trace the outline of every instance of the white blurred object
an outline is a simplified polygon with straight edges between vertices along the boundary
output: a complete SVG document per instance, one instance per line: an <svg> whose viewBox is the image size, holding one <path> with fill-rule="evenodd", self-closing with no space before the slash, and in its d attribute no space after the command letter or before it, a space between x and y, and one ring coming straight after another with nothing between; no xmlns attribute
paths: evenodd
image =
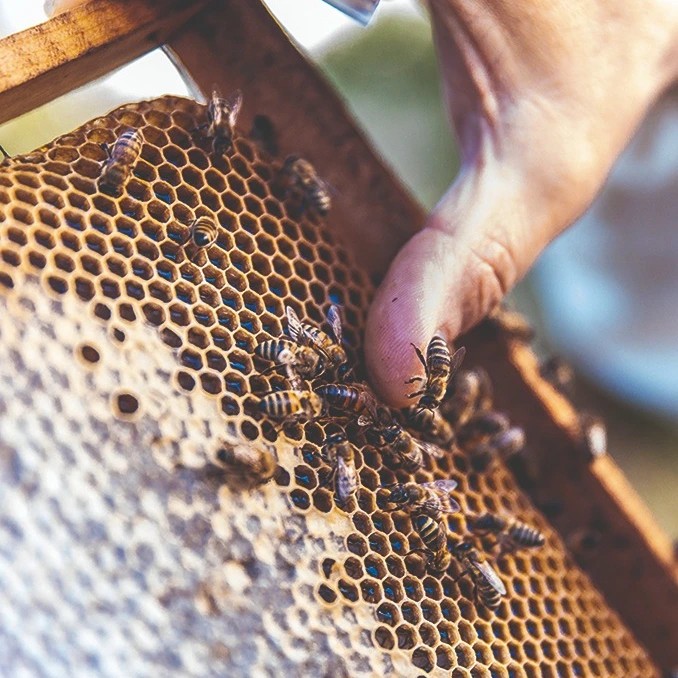
<svg viewBox="0 0 678 678"><path fill-rule="evenodd" d="M380 0L324 0L329 4L343 12L350 17L358 21L364 25L368 24L375 11Z"/></svg>
<svg viewBox="0 0 678 678"><path fill-rule="evenodd" d="M340 37L349 37L362 29L352 19L336 10L326 2L318 0L263 0L269 9L297 43L312 54L319 54L330 43ZM403 12L421 14L422 11L419 0L389 0L382 9L387 10L389 14ZM330 0L333 5L340 1L347 5L346 0ZM387 12L381 10L375 20L379 19Z"/></svg>
<svg viewBox="0 0 678 678"><path fill-rule="evenodd" d="M546 328L557 350L609 390L645 408L678 419L678 93L678 89L664 96L651 112L614 169L602 193L591 208L577 224L547 249L536 268L537 292L542 301Z"/></svg>

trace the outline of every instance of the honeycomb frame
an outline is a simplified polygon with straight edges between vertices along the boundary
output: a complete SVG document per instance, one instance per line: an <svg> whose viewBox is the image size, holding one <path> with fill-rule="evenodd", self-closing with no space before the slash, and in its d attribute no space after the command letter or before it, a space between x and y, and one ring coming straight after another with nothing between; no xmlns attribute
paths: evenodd
<svg viewBox="0 0 678 678"><path fill-rule="evenodd" d="M352 254L371 279L378 280L396 249L424 216L375 157L328 86L291 45L259 2L195 3L146 1L140 6L137 25L104 0L99 0L49 23L0 41L0 51L13 67L0 81L1 120L17 115L148 50L166 38L175 58L192 80L208 92L214 82L221 82L224 91L240 86L248 93L242 124L246 129L254 112L272 111L284 152L300 151L315 159L345 199L330 219L336 234L351 248L357 241L365 245ZM467 339L473 362L491 366L500 406L528 429L529 439L541 452L543 463L538 485L523 484L534 502L545 511L567 541L592 522L604 533L597 553L574 554L663 668L668 669L677 663L676 644L670 642L678 594L676 565L669 546L608 457L592 463L579 450L575 411L538 378L537 365L528 350L484 325ZM148 413L160 411L162 380L148 394L145 413L122 412L117 405L122 388L108 392L99 378L88 400L99 430L104 420L110 430L100 443L110 453L111 440L134 438L132 449L151 448L152 467L134 478L137 486L173 499L168 503L176 510L177 483L182 501L206 485L216 491L224 477L209 473L196 484L185 479L189 469L205 464L194 439L181 456L172 440L180 427L192 429L211 401L202 401L195 390L183 410L177 403L186 401L186 394L176 395L169 407L182 416L149 418ZM167 346L145 331L145 323L125 326L127 340L121 343L122 328L106 329L101 340L101 318L88 327L70 298L43 297L37 306L20 296L10 309L17 331L14 346L21 346L29 335L47 351L58 328L69 337L74 327L104 343L111 335L115 351L120 351L152 383L151 355L163 356ZM23 361L22 350L11 352L7 365L21 368L4 374L4 392L16 395L16 403L31 403L32 377L44 390L43 406L50 396L58 407L61 393L52 381L58 372L58 384L91 383L97 370L78 371L94 357L82 338L46 367L39 360ZM210 550L200 553L204 574L185 589L201 591L198 607L210 617L219 609L210 590L223 585L214 574L225 560ZM242 657L219 641L214 642L209 655L243 668ZM8 448L2 468L9 486L16 482L22 466ZM117 353L102 352L97 369L120 380ZM229 570L242 582L237 564L248 548L239 542ZM140 458L118 455L112 469L144 463ZM83 473L103 453L95 450L78 460ZM138 514L153 514L157 525L164 525L165 512L151 513L148 502L137 507ZM75 469L62 469L62 480L67 487L82 475ZM26 432L42 427L45 415L41 409L25 427ZM174 522L167 533L184 544L187 532ZM330 660L313 666L339 675L342 669ZM106 14L102 31L88 31L88 24ZM64 498L47 492L49 514ZM96 489L107 497L115 480L109 479ZM30 71L21 68L23 54L34 54ZM87 45L67 40L68 30L82 36ZM55 309L68 314L67 320L53 325ZM185 635L174 638L178 644L191 635L189 626L182 626ZM315 636L318 645L326 654L327 638ZM28 413L14 409L17 421L26 421ZM52 460L48 454L35 467L47 467ZM39 330L22 326L28 315ZM172 468L171 480L155 471ZM45 40L59 46L57 50L44 50ZM190 14L196 18L172 34ZM266 506L271 496L268 488L261 491ZM372 241L358 240L356 233L371 235ZM2 433L6 444L18 432ZM209 491L198 504L210 506ZM187 594L177 583L178 600ZM70 356L78 355L78 365L70 365ZM76 438L70 422L71 449ZM229 499L239 506L239 493ZM110 418L114 409L122 418ZM81 571L79 581L90 575ZM123 398L122 407L133 404Z"/></svg>
<svg viewBox="0 0 678 678"><path fill-rule="evenodd" d="M54 365L45 347L45 368L66 373L65 380L111 371L99 384L108 395L108 412L93 415L134 427L148 425L158 401L187 400L188 410L134 453L175 473L186 467L218 480L218 508L192 507L204 525L198 534L227 550L222 568L242 568L240 590L221 580L208 594L209 610L234 622L229 606L249 610L248 599L274 601L260 609L263 644L285 643L288 663L300 652L311 667L309 640L323 633L330 645L322 658L326 674L369 675L397 672L460 676L656 675L651 660L563 548L561 540L520 491L513 476L499 463L480 475L458 449L413 474L418 482L451 476L460 484L456 495L465 511L505 511L544 530L548 544L537 553L519 554L496 565L510 592L494 614L473 603L471 582L427 574L421 559L406 553L420 545L407 514L382 510L380 487L411 476L384 466L380 452L353 432L360 486L350 507L338 508L324 479L328 470L317 454L327 426L323 420L277 431L247 405L252 396L281 386L282 376L263 377L252 356L257 342L283 334L284 305L291 305L303 319L320 324L330 302L342 306L347 344L354 361L360 357L360 336L373 287L335 236L331 224L276 194L275 179L280 162L265 156L243 134L236 134L231 154L214 158L209 141L196 131L205 116L205 107L187 99L167 97L121 107L25 157L14 158L0 167L0 282L3 306L21 324L20 308L31 308L49 334L49 317L39 305L51 299L62 363ZM225 444L260 449L275 445L280 466L274 482L257 491L242 486L221 467L219 453ZM129 182L118 197L98 192L97 181L105 155L101 147L129 128L139 129L145 141ZM219 225L217 242L201 251L183 245L188 225L197 214L209 214ZM143 363L147 359L144 341L156 346L165 388ZM77 431L67 413L48 424L68 448L68 430ZM276 505L283 530L266 530L266 502ZM79 316L81 328L100 328L97 341L85 340L68 323ZM448 518L452 533L464 534L463 515ZM248 559L228 551L235 543L244 549L253 535ZM248 669L275 675L275 671L259 658ZM191 552L189 521L178 531ZM251 574L258 568L271 570L266 584ZM1 327L4 346L14 346L8 328ZM235 652L234 638L223 641L226 656ZM173 660L183 672L191 667L182 656ZM35 447L44 463L48 448L39 442ZM284 557L285 567L270 561L276 551ZM196 593L193 613L206 603ZM294 577L281 575L295 562ZM22 657L23 644L17 643L13 651Z"/></svg>

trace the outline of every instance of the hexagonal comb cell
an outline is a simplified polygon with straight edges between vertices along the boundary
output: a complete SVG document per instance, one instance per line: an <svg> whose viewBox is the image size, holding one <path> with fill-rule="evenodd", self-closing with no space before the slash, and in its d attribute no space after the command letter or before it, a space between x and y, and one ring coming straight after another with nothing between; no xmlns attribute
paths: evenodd
<svg viewBox="0 0 678 678"><path fill-rule="evenodd" d="M2 295L15 294L23 275L37 276L50 299L72 296L83 312L109 328L110 352L124 347L129 329L141 323L172 351L174 362L166 365L167 380L179 398L201 394L211 403L224 429L235 432L249 449L268 449L276 440L279 467L266 491L284 497L284 517L313 548L313 557L326 565L312 568L316 580L299 587L290 568L289 581L277 582L270 595L287 601L287 614L278 618L279 634L295 638L290 619L304 620L314 633L332 634L332 649L342 644L391 657L401 668L405 657L411 675L505 676L534 675L654 675L651 663L585 578L571 568L558 538L528 505L500 462L483 472L475 471L462 449L451 450L442 460L430 459L414 474L387 466L378 447L367 445L360 430L354 436L359 489L352 503L339 508L320 449L329 422L274 428L251 404L267 391L284 389L284 378L275 372L260 374L265 367L252 354L258 343L281 335L285 306L291 305L306 322L322 323L330 304L340 298L351 350L359 350L360 326L374 289L332 233L332 213L324 220L291 208L275 186L281 164L262 154L254 142L238 133L226 157L214 157L210 141L199 130L205 119L205 107L190 100L169 97L126 106L43 148L44 163L5 161L0 170L0 282ZM544 529L548 543L529 558L504 558L495 565L509 592L494 613L474 601L474 587L455 562L444 575L433 575L416 551L422 545L406 512L384 510L381 485L416 479L420 483L448 477L453 468L464 506L479 512L497 509L500 494L502 509ZM139 127L144 148L124 189L117 196L98 192L96 183L101 161L97 143L110 142L131 126ZM130 425L145 415L144 404L132 389L116 391L109 404L114 417ZM83 340L73 349L78 363L91 377L99 372L105 348ZM216 227L216 238L205 248L195 248L187 239L190 223L198 216L207 216ZM261 525L262 505L244 503L234 509L222 523ZM350 675L373 672L356 660ZM448 523L454 537L463 523L455 516ZM242 559L252 571L257 567L243 551Z"/></svg>

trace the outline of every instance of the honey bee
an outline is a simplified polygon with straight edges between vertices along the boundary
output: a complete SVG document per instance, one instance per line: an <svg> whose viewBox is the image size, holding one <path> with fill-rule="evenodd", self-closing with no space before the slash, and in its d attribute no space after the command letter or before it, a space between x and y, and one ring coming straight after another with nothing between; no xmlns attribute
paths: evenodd
<svg viewBox="0 0 678 678"><path fill-rule="evenodd" d="M142 138L138 130L123 132L115 142L111 151L109 144L101 144L108 157L103 166L103 170L99 179L99 187L118 194L128 179L132 168L140 154L143 142Z"/></svg>
<svg viewBox="0 0 678 678"><path fill-rule="evenodd" d="M321 416L323 409L323 401L317 394L311 391L284 390L271 393L262 397L259 403L259 410L273 419L292 422L312 420Z"/></svg>
<svg viewBox="0 0 678 678"><path fill-rule="evenodd" d="M324 363L320 355L309 347L303 346L284 338L263 341L255 348L255 353L262 358L274 362L273 368L283 366L293 371L300 377L306 379L312 379L320 375L324 370ZM290 379L295 389L299 387L299 379ZM288 379L291 374L288 370Z"/></svg>
<svg viewBox="0 0 678 678"><path fill-rule="evenodd" d="M290 155L285 160L280 173L282 182L286 192L293 188L299 189L303 196L304 206L309 205L321 216L325 216L331 208L330 186L319 176L311 163L297 155Z"/></svg>
<svg viewBox="0 0 678 678"><path fill-rule="evenodd" d="M455 426L462 426L476 412L492 408L493 397L491 381L486 371L480 367L472 370L459 372L451 378L445 399L440 408L442 415Z"/></svg>
<svg viewBox="0 0 678 678"><path fill-rule="evenodd" d="M495 609L499 606L502 596L506 595L506 588L494 569L480 554L473 546L470 541L462 541L451 546L452 554L464 569L461 574L456 577L455 581L467 575L471 577L474 583L476 600L483 604L489 609Z"/></svg>
<svg viewBox="0 0 678 678"><path fill-rule="evenodd" d="M422 410L415 406L411 406L405 410L405 416L410 426L418 431L427 441L444 447L448 447L452 446L455 440L455 434L454 430L447 420L446 421L438 411Z"/></svg>
<svg viewBox="0 0 678 678"><path fill-rule="evenodd" d="M319 386L315 390L330 406L343 411L359 415L358 424L363 426L377 421L377 401L375 396L369 388L364 384L355 383L351 384L335 384L331 383Z"/></svg>
<svg viewBox="0 0 678 678"><path fill-rule="evenodd" d="M394 423L379 429L372 429L370 433L377 443L382 446L382 454L387 461L387 465L401 467L410 472L414 472L423 466L425 455L437 458L444 456L444 451L434 444L418 440L398 424Z"/></svg>
<svg viewBox="0 0 678 678"><path fill-rule="evenodd" d="M207 216L199 216L192 222L188 236L197 247L204 248L212 244L217 240L218 234L217 226L213 219Z"/></svg>
<svg viewBox="0 0 678 678"><path fill-rule="evenodd" d="M212 93L207 109L207 116L208 122L202 127L207 127L207 133L213 140L213 152L220 155L231 147L236 122L243 102L243 96L241 90L237 89L226 97L222 97L216 88Z"/></svg>
<svg viewBox="0 0 678 678"><path fill-rule="evenodd" d="M469 528L473 533L481 536L489 534L496 535L500 546L500 554L509 553L524 548L535 548L543 546L545 542L545 536L538 530L519 520L502 516L494 513L487 512L479 515L467 515L467 521Z"/></svg>
<svg viewBox="0 0 678 678"><path fill-rule="evenodd" d="M425 483L408 482L403 484L397 483L390 488L387 501L397 505L396 510L406 508L410 513L415 514L423 513L435 520L441 520L444 514L451 514L460 511L460 505L449 495L457 486L457 482L451 479L443 479Z"/></svg>
<svg viewBox="0 0 678 678"><path fill-rule="evenodd" d="M446 392L450 378L458 369L465 355L465 348L460 348L451 356L446 341L438 335L434 335L428 345L425 359L419 348L412 344L420 361L424 367L426 377L414 376L405 383L412 383L416 381L424 381L424 387L418 391L408 394L408 399L420 396L417 406L417 410L427 410L431 412L430 417L432 417L432 411L438 407L443 399Z"/></svg>
<svg viewBox="0 0 678 678"><path fill-rule="evenodd" d="M347 355L343 347L343 332L338 306L332 305L327 314L327 320L332 330L333 339L322 330L309 323L302 323L295 312L290 306L286 307L286 312L288 327L288 333L293 340L303 346L309 346L319 353L323 358L337 370L339 376L343 378L349 373Z"/></svg>
<svg viewBox="0 0 678 678"><path fill-rule="evenodd" d="M232 447L224 446L216 453L216 461L236 474L247 484L256 485L265 483L273 477L277 468L277 460L272 450L268 448L256 448L245 445L237 445Z"/></svg>
<svg viewBox="0 0 678 678"><path fill-rule="evenodd" d="M322 458L333 467L332 478L334 485L335 495L339 504L344 504L356 492L358 481L354 461L354 447L348 440L344 431L330 435L326 438L322 450Z"/></svg>

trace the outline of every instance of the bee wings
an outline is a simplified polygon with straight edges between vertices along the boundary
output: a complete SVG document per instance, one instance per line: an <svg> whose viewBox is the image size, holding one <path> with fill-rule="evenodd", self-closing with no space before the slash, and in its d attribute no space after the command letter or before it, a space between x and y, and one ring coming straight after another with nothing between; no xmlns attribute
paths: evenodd
<svg viewBox="0 0 678 678"><path fill-rule="evenodd" d="M237 89L224 98L228 109L228 121L231 128L235 126L237 118L243 103L243 95L241 89Z"/></svg>
<svg viewBox="0 0 678 678"><path fill-rule="evenodd" d="M426 454L433 458L438 459L443 457L445 453L440 447L432 443L424 441L416 440L416 444L419 449Z"/></svg>
<svg viewBox="0 0 678 678"><path fill-rule="evenodd" d="M505 596L507 592L503 583L494 569L487 561L474 561L473 566L497 592Z"/></svg>
<svg viewBox="0 0 678 678"><path fill-rule="evenodd" d="M286 305L286 313L288 333L292 340L298 343L303 343L302 340L306 333L300 320L295 311L290 307Z"/></svg>
<svg viewBox="0 0 678 678"><path fill-rule="evenodd" d="M375 396L369 388L365 385L363 394L365 402L365 408L367 412L360 415L358 419L358 424L361 426L365 426L377 422L379 416L378 407L378 402Z"/></svg>
<svg viewBox="0 0 678 678"><path fill-rule="evenodd" d="M450 362L450 380L458 370L462 363L466 353L465 347L459 347L451 357Z"/></svg>
<svg viewBox="0 0 678 678"><path fill-rule="evenodd" d="M427 500L425 503L426 508L436 508L433 504L439 504L438 508L444 513L450 514L459 512L461 508L457 501L448 494L457 487L457 481L450 479L442 479L422 484L422 486L431 490L436 494L437 500Z"/></svg>
<svg viewBox="0 0 678 678"><path fill-rule="evenodd" d="M355 467L351 464L346 462L342 457L337 457L336 480L335 478L337 498L343 503L355 492L357 485L357 481Z"/></svg>
<svg viewBox="0 0 678 678"><path fill-rule="evenodd" d="M340 346L343 345L343 332L339 309L336 305L331 305L327 314L327 320L331 327L333 335L336 341Z"/></svg>

